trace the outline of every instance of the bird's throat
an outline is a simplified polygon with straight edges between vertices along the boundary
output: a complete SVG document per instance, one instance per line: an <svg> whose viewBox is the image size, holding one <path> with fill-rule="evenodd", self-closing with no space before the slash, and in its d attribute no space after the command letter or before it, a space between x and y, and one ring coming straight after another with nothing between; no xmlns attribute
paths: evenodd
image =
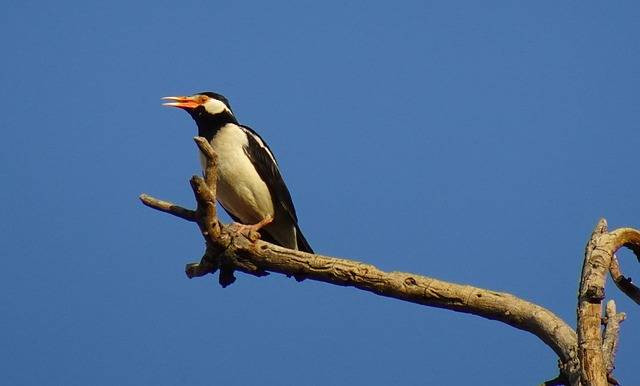
<svg viewBox="0 0 640 386"><path fill-rule="evenodd" d="M196 115L194 113L193 117L197 124L198 128L198 135L205 138L210 142L219 130L224 126L230 123L236 124L238 123L234 116L226 111L222 113L213 115L208 114Z"/></svg>

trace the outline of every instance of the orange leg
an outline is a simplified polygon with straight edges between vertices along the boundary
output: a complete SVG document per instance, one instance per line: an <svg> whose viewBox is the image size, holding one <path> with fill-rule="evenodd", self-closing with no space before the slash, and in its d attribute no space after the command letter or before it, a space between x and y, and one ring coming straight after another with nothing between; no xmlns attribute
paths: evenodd
<svg viewBox="0 0 640 386"><path fill-rule="evenodd" d="M235 222L230 225L236 232L240 233L244 233L250 236L254 232L258 232L262 228L267 225L273 222L273 216L267 216L259 222L255 224L249 225ZM251 239L255 238L250 237Z"/></svg>

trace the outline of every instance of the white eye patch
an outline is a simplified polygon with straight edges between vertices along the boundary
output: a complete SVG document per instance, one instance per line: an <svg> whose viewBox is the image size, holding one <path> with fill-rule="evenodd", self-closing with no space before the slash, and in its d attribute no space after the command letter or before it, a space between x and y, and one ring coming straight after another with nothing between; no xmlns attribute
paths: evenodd
<svg viewBox="0 0 640 386"><path fill-rule="evenodd" d="M212 115L219 114L225 111L225 110L230 113L232 113L230 111L224 103L216 99L210 98L203 104L203 105L206 111Z"/></svg>

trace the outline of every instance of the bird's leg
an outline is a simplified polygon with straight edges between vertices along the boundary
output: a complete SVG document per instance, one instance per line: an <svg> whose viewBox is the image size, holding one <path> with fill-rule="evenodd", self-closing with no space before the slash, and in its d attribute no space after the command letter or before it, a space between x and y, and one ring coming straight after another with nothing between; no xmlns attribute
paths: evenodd
<svg viewBox="0 0 640 386"><path fill-rule="evenodd" d="M267 216L259 222L255 224L250 225L233 222L230 226L235 232L246 234L253 241L259 239L258 231L265 226L273 222L273 216Z"/></svg>

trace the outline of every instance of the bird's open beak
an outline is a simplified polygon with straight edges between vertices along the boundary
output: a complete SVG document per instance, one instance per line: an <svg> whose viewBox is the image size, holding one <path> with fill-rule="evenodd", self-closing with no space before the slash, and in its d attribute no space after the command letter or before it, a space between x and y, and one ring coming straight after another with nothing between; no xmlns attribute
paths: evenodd
<svg viewBox="0 0 640 386"><path fill-rule="evenodd" d="M186 109L193 109L199 106L199 103L195 101L192 97L182 96L172 96L168 97L164 97L161 99L165 100L176 101L174 102L163 103L164 106L175 107Z"/></svg>

